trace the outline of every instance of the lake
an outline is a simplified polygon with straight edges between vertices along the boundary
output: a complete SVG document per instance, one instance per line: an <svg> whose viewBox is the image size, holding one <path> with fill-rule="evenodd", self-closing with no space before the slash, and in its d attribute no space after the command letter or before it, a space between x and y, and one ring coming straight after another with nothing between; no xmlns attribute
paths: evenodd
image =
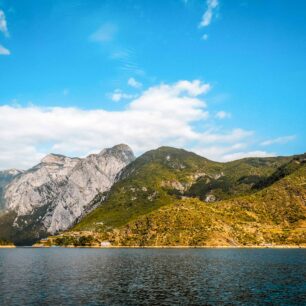
<svg viewBox="0 0 306 306"><path fill-rule="evenodd" d="M55 248L45 249L18 248L14 249L0 249L0 305L7 305L226 305L306 305L306 249L300 249L75 249Z"/></svg>

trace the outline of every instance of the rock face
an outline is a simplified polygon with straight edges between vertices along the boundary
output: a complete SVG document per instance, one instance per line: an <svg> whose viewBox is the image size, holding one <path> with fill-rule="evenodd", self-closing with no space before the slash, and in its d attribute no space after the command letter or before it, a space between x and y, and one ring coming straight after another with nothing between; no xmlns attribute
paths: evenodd
<svg viewBox="0 0 306 306"><path fill-rule="evenodd" d="M10 170L6 170L0 171L0 210L2 210L4 205L3 193L5 188L15 177L23 172L23 171L15 169L8 169Z"/></svg>
<svg viewBox="0 0 306 306"><path fill-rule="evenodd" d="M14 227L22 228L29 225L25 217L30 215L35 216L35 227L39 222L39 227L48 233L54 234L58 231L67 229L74 223L76 219L81 218L84 213L92 209L91 202L97 194L108 191L114 182L117 174L128 164L135 159L132 151L127 145L121 144L108 149L104 149L98 154L94 154L90 155L85 158L70 158L65 156L54 154L50 154L43 158L41 163L19 175L17 175L5 189L4 194L5 209L16 213L17 215L14 221Z"/></svg>

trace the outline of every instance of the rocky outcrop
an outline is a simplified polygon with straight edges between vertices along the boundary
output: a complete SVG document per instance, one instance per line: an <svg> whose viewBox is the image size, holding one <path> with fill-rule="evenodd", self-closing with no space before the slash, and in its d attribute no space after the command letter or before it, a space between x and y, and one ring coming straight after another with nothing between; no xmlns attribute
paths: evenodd
<svg viewBox="0 0 306 306"><path fill-rule="evenodd" d="M4 170L0 171L0 211L4 208L4 204L3 193L5 188L15 177L23 172L22 170L14 169L10 169L8 170Z"/></svg>
<svg viewBox="0 0 306 306"><path fill-rule="evenodd" d="M35 228L43 229L47 233L53 234L57 232L68 228L85 213L94 207L91 202L97 194L108 191L114 182L117 174L128 164L135 159L132 150L126 145L121 144L108 149L104 149L98 154L92 154L84 158L70 158L62 155L50 154L42 159L41 163L19 175L7 186L4 192L5 209L8 211L14 211L17 215L14 221L14 226L20 229L26 226L29 227L27 216L35 216L35 220L31 217L31 222L35 223Z"/></svg>

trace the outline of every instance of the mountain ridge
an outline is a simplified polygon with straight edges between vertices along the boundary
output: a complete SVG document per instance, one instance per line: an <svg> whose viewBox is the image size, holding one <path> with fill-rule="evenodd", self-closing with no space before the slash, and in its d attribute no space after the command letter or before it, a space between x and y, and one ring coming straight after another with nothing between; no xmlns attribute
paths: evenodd
<svg viewBox="0 0 306 306"><path fill-rule="evenodd" d="M92 245L105 241L115 246L160 246L179 245L194 246L225 245L249 245L253 241L256 245L277 242L284 244L287 240L282 241L278 236L263 233L269 223L277 231L284 232L288 222L279 224L270 222L267 216L271 217L264 204L266 197L261 196L267 190L267 198L271 197L271 206L282 215L285 211L303 225L305 217L305 188L300 188L295 182L299 180L296 173L302 172L301 178L304 179L305 154L290 156L245 158L225 163L212 161L189 151L165 146L146 152L135 159L131 150L127 145L121 144L83 158L70 158L56 154L47 154L42 163L25 172L31 176L41 170L40 165L48 172L47 179L49 183L37 186L41 194L47 191L51 201L31 212L31 216L11 210L6 217L0 216L0 238L10 238L7 228L10 222L17 223L17 237L21 229L26 233L36 234L34 241L49 234L61 233L47 240L47 244L70 245ZM298 244L303 243L304 233L296 233L296 227L290 225L291 240ZM288 203L283 203L274 190L274 186ZM53 190L61 190L59 197L53 198ZM252 211L250 202L262 210ZM6 230L6 237L1 237L2 229ZM258 232L259 240L252 238ZM302 202L296 196L296 192L301 196ZM296 215L293 212L296 208L300 212ZM46 231L46 224L53 229ZM83 199L82 205L75 199ZM288 183L287 190L282 182ZM81 186L82 192L75 192ZM111 177L111 182L104 178ZM21 209L27 209L25 204ZM16 181L21 180L18 175ZM71 210L74 214L71 219Z"/></svg>
<svg viewBox="0 0 306 306"><path fill-rule="evenodd" d="M229 172L231 186L227 187L227 181L214 189L214 195L210 188L204 196L211 195L216 196L215 201L223 199L229 196L233 196L235 192L238 194L244 193L248 187L250 190L251 184L234 184L242 175L255 173L270 174L281 164L286 162L291 158L285 157L281 157L262 159L245 159L238 161L227 163L220 163L209 160L193 153L185 150L166 147L162 147L155 150L148 151L131 163L120 173L121 177L120 181L113 186L108 197L108 202L102 204L91 214L85 217L75 229L80 229L88 218L97 218L101 209L101 215L105 214L110 217L111 223L118 225L126 218L133 218L135 214L141 214L142 210L146 212L166 204L176 199L177 196L190 196L188 192L197 181L202 178L210 182L214 180L224 180L225 174ZM118 217L114 216L114 207L118 208ZM258 160L265 161L263 164L257 162ZM130 207L126 210L124 207ZM229 187L233 188L229 191Z"/></svg>
<svg viewBox="0 0 306 306"><path fill-rule="evenodd" d="M122 225L111 228L94 229L91 233L89 228L83 228L75 227L61 236L51 240L51 242L60 245L72 242L78 246L78 238L85 233L85 237L92 235L92 243L107 241L114 246L253 246L293 245L300 246L306 246L306 163L299 168L270 186L249 195L244 195L213 203L206 203L198 199L186 198L178 199L153 211L140 215Z"/></svg>
<svg viewBox="0 0 306 306"><path fill-rule="evenodd" d="M4 194L5 208L7 211L6 217L13 220L12 227L13 236L25 236L22 234L23 228L34 240L48 233L53 233L67 228L88 209L91 202L98 192L103 192L109 189L113 183L118 172L125 166L134 159L134 155L131 149L125 145L118 145L111 148L102 150L100 153L90 155L85 158L72 158L57 154L49 154L44 157L40 163L14 179L6 186ZM6 218L2 216L0 218L0 229L1 227L1 219Z"/></svg>

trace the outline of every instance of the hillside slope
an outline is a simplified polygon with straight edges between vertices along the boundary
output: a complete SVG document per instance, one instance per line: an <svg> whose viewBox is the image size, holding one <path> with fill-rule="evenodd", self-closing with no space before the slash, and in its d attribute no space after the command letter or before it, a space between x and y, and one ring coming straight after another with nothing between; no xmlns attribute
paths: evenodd
<svg viewBox="0 0 306 306"><path fill-rule="evenodd" d="M272 185L255 193L246 196L242 196L214 203L207 203L195 198L189 198L177 199L150 212L136 217L122 225L113 227L101 221L94 226L91 231L81 229L82 223L71 230L56 237L50 237L45 245L99 245L103 242L115 246L271 246L275 245L306 246L306 162L301 162L300 167L290 174L276 182Z"/></svg>
<svg viewBox="0 0 306 306"><path fill-rule="evenodd" d="M113 186L104 202L72 229L77 230L89 230L100 231L121 226L138 217L153 211L163 206L168 205L182 198L196 198L208 202L213 202L234 197L252 192L252 188L257 181L266 179L271 175L282 165L291 160L287 157L265 158L249 158L227 163L213 162L195 154L184 150L166 147L161 148L147 152L126 167L120 175L119 181Z"/></svg>
<svg viewBox="0 0 306 306"><path fill-rule="evenodd" d="M174 203L161 208L153 212L140 217L117 229L105 233L101 238L110 241L113 245L164 246L170 245L205 246L231 245L235 246L244 245L267 245L271 244L282 245L306 245L306 164L297 171L267 188L248 196L244 196L216 203L204 203L196 199L189 199L179 200Z"/></svg>

